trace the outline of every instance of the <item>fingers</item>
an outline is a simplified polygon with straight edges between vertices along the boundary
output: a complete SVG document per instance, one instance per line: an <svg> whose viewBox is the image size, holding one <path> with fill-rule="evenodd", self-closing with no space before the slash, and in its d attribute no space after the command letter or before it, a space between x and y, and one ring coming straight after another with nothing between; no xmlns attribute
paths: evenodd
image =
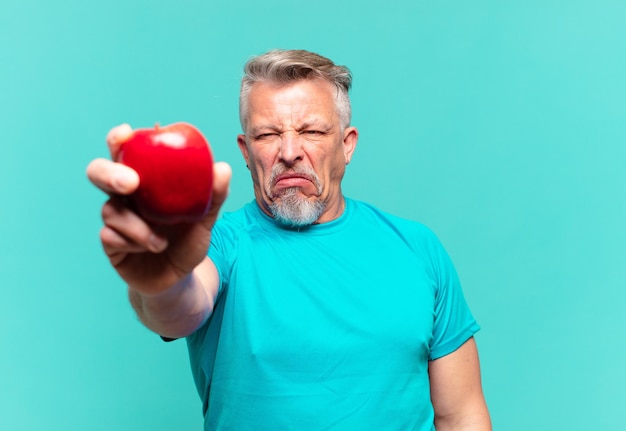
<svg viewBox="0 0 626 431"><path fill-rule="evenodd" d="M123 142L127 139L132 135L133 131L130 125L126 124L122 124L111 129L107 135L106 139L112 159L116 160L120 149Z"/></svg>
<svg viewBox="0 0 626 431"><path fill-rule="evenodd" d="M219 208L223 204L228 195L230 182L232 175L232 170L229 164L225 162L218 162L214 164L214 173L213 196L213 205L217 205Z"/></svg>
<svg viewBox="0 0 626 431"><path fill-rule="evenodd" d="M220 209L228 196L230 180L232 175L232 170L229 164L225 162L218 162L214 164L213 176L214 176L212 197L211 200L211 206L203 224L210 229L217 218Z"/></svg>
<svg viewBox="0 0 626 431"><path fill-rule="evenodd" d="M214 164L213 173L213 189L210 208L208 213L201 224L209 231L211 230L218 216L221 207L227 198L229 191L229 186L232 175L232 170L229 164L225 162L218 162Z"/></svg>
<svg viewBox="0 0 626 431"><path fill-rule="evenodd" d="M111 129L108 134L106 139L111 155L112 161L101 158L92 161L87 168L87 175L90 181L99 188L109 194L120 194L125 195L130 194L136 190L139 184L139 177L134 170L124 165L115 162L122 144L133 132L132 128L127 124L122 124Z"/></svg>
<svg viewBox="0 0 626 431"><path fill-rule="evenodd" d="M133 193L139 185L139 177L136 171L131 168L119 163L116 163L106 159L99 158L92 161L87 168L87 175L90 181L97 187L109 194L116 194L127 195Z"/></svg>
<svg viewBox="0 0 626 431"><path fill-rule="evenodd" d="M109 256L120 254L147 252L159 253L166 249L168 244L167 239L154 232L149 225L136 214L125 206L121 199L117 198L112 198L102 207L102 216L105 226L101 231L100 236L105 253Z"/></svg>

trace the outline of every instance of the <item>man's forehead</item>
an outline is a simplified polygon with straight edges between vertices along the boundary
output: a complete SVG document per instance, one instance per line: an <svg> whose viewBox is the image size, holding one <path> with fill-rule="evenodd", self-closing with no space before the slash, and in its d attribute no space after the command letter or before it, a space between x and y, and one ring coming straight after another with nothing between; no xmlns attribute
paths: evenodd
<svg viewBox="0 0 626 431"><path fill-rule="evenodd" d="M318 92L328 92L331 97L334 97L337 91L335 86L327 80L320 78L310 78L308 79L301 79L285 82L266 80L253 83L250 87L250 95L272 93L283 93L291 91L294 92L300 91L305 92L309 92L313 91Z"/></svg>
<svg viewBox="0 0 626 431"><path fill-rule="evenodd" d="M253 88L250 93L249 102L249 107L251 111L257 111L262 114L270 114L284 110L288 113L303 113L319 110L323 111L334 109L335 102L333 93L328 88L320 87L316 85L299 85L275 87L273 86Z"/></svg>

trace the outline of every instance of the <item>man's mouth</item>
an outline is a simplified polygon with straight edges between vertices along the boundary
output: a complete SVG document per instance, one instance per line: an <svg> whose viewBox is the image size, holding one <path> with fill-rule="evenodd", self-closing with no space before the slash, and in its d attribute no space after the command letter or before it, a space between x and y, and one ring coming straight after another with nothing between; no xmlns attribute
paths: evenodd
<svg viewBox="0 0 626 431"><path fill-rule="evenodd" d="M293 173L286 173L278 176L274 181L274 186L280 189L286 188L299 187L309 187L313 184L315 184L314 180L307 175L303 174Z"/></svg>
<svg viewBox="0 0 626 431"><path fill-rule="evenodd" d="M304 166L287 169L277 164L272 171L268 185L268 195L274 198L278 198L286 191L291 189L299 192L308 197L321 195L322 187L320 181L315 172L312 168Z"/></svg>

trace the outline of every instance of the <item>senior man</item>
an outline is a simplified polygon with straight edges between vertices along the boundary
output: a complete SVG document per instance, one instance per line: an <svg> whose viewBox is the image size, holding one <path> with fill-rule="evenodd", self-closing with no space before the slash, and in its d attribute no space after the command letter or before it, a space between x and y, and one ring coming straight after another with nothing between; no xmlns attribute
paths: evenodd
<svg viewBox="0 0 626 431"><path fill-rule="evenodd" d="M435 235L422 224L393 216L365 203L343 196L341 182L356 147L359 132L350 124L350 71L317 54L301 50L275 50L251 59L245 67L240 96L240 116L243 133L237 137L238 146L251 173L255 199L240 210L217 217L226 198L231 172L227 163L215 163L214 197L210 212L201 223L180 225L166 230L154 228L125 205L121 196L134 192L140 180L132 169L100 158L89 165L87 174L93 183L112 196L102 209L104 226L101 232L102 244L112 264L128 286L131 303L145 326L167 339L186 338L195 382L203 403L206 430L486 430L492 429L481 386L479 361L474 336L479 327L468 309L453 264ZM132 128L126 124L113 129L107 139L113 159Z"/></svg>

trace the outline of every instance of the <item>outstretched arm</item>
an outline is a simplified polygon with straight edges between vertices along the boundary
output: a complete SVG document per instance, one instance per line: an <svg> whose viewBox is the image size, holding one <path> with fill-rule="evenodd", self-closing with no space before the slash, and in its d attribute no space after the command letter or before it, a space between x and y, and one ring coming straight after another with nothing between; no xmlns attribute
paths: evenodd
<svg viewBox="0 0 626 431"><path fill-rule="evenodd" d="M111 196L102 209L103 227L100 234L102 244L111 264L128 286L131 303L145 325L161 335L174 338L188 335L203 323L212 311L219 284L217 272L212 262L206 257L211 238L211 230L218 216L219 210L226 198L231 174L231 168L226 163L215 163L214 168L214 186L211 207L206 217L198 223L169 226L156 226L149 224L127 206L124 196L133 193L139 185L139 178L136 172L127 166L105 159L96 159L88 165L87 174L92 183ZM114 161L121 145L132 132L131 126L123 125L112 129L106 139Z"/></svg>

